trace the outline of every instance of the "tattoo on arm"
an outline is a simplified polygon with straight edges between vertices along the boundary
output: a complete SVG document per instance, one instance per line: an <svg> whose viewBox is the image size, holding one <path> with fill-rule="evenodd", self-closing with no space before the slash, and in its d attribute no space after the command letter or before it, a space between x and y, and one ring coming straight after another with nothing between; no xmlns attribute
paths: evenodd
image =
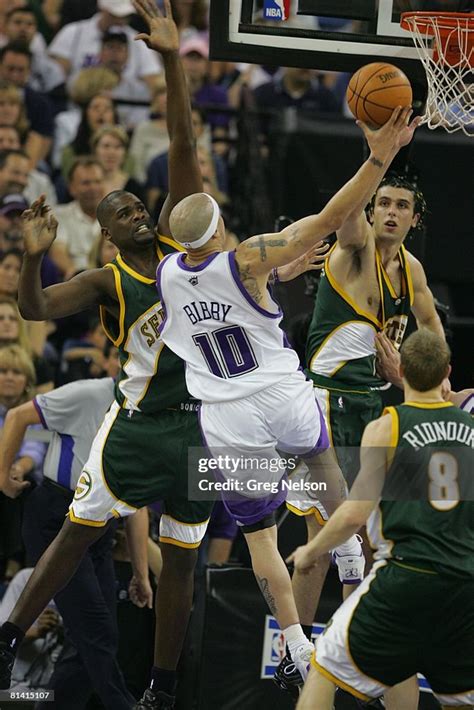
<svg viewBox="0 0 474 710"><path fill-rule="evenodd" d="M262 299L262 294L259 287L257 279L250 272L250 266L239 266L236 260L237 271L238 270L240 279L245 288L256 303L260 303Z"/></svg>
<svg viewBox="0 0 474 710"><path fill-rule="evenodd" d="M260 589L267 603L272 614L276 617L278 612L277 606L274 597L271 593L269 583L267 578L262 578L257 575L255 575Z"/></svg>
<svg viewBox="0 0 474 710"><path fill-rule="evenodd" d="M376 158L375 157L371 157L370 160L370 162L374 165L379 168L381 168L383 167L383 163Z"/></svg>
<svg viewBox="0 0 474 710"><path fill-rule="evenodd" d="M249 248L258 248L260 251L260 258L262 262L266 261L267 255L266 251L267 247L283 247L287 246L287 240L283 239L267 239L267 241L263 235L258 238L258 242L253 244L248 245Z"/></svg>

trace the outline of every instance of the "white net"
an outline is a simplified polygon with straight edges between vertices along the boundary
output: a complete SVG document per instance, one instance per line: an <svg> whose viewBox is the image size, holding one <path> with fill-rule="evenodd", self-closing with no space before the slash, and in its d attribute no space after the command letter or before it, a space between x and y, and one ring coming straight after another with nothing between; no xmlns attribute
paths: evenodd
<svg viewBox="0 0 474 710"><path fill-rule="evenodd" d="M415 45L426 72L428 83L428 94L425 112L422 120L430 129L443 128L450 133L461 130L468 136L474 137L474 72L472 66L474 48L473 43L474 15L467 15L455 19L439 16L413 13L404 16L402 25L411 31Z"/></svg>

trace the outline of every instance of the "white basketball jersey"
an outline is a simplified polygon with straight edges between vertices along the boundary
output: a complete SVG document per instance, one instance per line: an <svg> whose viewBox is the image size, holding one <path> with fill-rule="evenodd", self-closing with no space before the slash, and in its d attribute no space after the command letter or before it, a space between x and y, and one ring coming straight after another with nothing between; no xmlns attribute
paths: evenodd
<svg viewBox="0 0 474 710"><path fill-rule="evenodd" d="M161 336L166 345L186 362L186 380L190 394L204 402L220 402L240 399L273 385L299 369L299 360L280 327L282 313L277 303L270 298L271 310L267 311L253 300L240 280L234 252L214 253L198 267L187 267L184 254L171 254L160 263L157 272L157 287L163 307L163 322L161 326Z"/></svg>

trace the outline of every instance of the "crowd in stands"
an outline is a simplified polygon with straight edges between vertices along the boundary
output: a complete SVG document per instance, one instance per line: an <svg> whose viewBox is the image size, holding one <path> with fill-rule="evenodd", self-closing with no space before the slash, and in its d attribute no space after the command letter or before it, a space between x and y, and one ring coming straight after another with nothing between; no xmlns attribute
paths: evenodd
<svg viewBox="0 0 474 710"><path fill-rule="evenodd" d="M109 358L118 354L109 346L96 311L52 322L39 323L22 320L17 304L17 290L23 252L21 213L43 193L58 221L57 239L42 263L43 287L67 280L82 270L101 267L115 257L116 247L102 237L96 214L98 204L109 191L125 188L140 197L156 217L168 191L168 136L166 126L166 90L160 58L140 41L133 40L140 26L129 0L0 0L0 429L8 410L54 388L78 379L99 378L110 375ZM290 107L309 112L342 114L345 76L323 75L311 70L253 66L209 61L208 0L171 0L181 39L181 54L193 105L193 121L205 189L217 200L234 231L228 234L229 249L244 235L232 210L236 184L237 115L244 91L256 108L271 112ZM0 611L0 622L4 619L30 572L21 537L21 522L26 492L14 501L0 493L0 593L10 590ZM15 464L32 487L39 483L47 442L28 433ZM49 609L30 633L30 641L37 642L58 629L57 612ZM223 536L226 553L215 558L224 562L230 548L229 539ZM264 146L267 123L262 123L261 141ZM14 586L7 587L24 566Z"/></svg>

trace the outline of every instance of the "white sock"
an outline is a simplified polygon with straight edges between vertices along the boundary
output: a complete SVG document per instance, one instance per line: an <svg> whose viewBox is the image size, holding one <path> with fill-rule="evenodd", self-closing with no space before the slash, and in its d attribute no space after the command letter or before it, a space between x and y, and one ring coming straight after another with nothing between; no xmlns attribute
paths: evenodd
<svg viewBox="0 0 474 710"><path fill-rule="evenodd" d="M304 633L300 624L293 624L283 630L283 631L288 649L292 658L294 653L298 648L302 646L306 646L310 643Z"/></svg>
<svg viewBox="0 0 474 710"><path fill-rule="evenodd" d="M362 549L360 541L358 536L354 534L347 541L336 548L335 550L339 556L360 556L362 553Z"/></svg>

